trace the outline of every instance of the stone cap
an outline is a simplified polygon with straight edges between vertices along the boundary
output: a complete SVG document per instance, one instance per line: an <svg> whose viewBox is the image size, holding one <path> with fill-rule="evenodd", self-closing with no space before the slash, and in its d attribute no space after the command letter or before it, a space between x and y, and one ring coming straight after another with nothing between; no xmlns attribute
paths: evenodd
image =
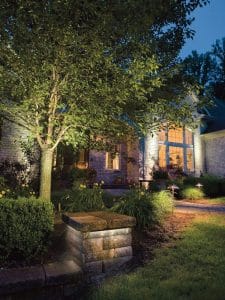
<svg viewBox="0 0 225 300"><path fill-rule="evenodd" d="M106 230L124 228L130 227L134 227L136 224L136 219L133 217L125 215L109 212L102 211L99 211L95 212L90 212L70 213L66 213L62 215L62 219L65 223L73 228L82 232L88 232Z"/></svg>

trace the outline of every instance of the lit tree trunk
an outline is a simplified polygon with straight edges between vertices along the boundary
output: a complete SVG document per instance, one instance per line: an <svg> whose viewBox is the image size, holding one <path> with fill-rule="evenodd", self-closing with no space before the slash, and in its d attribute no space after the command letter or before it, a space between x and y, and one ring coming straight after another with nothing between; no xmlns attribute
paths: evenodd
<svg viewBox="0 0 225 300"><path fill-rule="evenodd" d="M46 148L41 150L41 165L40 184L40 198L49 201L51 200L51 182L52 170L53 152L55 152L51 149Z"/></svg>

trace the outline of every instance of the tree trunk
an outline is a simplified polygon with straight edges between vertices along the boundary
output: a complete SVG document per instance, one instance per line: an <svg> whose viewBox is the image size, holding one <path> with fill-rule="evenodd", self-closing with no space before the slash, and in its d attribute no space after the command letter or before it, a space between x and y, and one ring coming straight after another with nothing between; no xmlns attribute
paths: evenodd
<svg viewBox="0 0 225 300"><path fill-rule="evenodd" d="M53 150L49 149L42 149L41 154L41 165L40 184L40 198L49 201L51 200L51 184L52 168L53 154Z"/></svg>

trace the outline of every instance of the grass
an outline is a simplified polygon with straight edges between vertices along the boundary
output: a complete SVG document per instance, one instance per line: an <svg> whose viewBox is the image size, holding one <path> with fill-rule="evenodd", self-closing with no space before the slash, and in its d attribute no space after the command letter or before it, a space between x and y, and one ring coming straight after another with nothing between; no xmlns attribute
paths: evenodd
<svg viewBox="0 0 225 300"><path fill-rule="evenodd" d="M224 253L225 245L225 217L210 214L197 217L192 226L187 229L183 234L182 239L177 241L172 247L158 249L155 254L155 259L144 267L139 269L135 272L117 277L105 282L99 289L94 291L92 295L87 299L107 300L111 299L120 300L140 300L150 299L171 300L182 300L189 299L196 300L203 299L216 300L225 299L225 257Z"/></svg>

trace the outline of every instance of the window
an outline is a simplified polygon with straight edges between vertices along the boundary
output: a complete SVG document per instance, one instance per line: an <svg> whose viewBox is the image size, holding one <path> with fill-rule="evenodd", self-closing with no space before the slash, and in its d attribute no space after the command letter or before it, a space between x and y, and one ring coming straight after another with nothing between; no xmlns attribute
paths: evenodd
<svg viewBox="0 0 225 300"><path fill-rule="evenodd" d="M183 152L183 148L181 147L176 147L170 146L169 149L169 155L170 165L178 168L183 167L184 167Z"/></svg>
<svg viewBox="0 0 225 300"><path fill-rule="evenodd" d="M169 129L168 134L168 140L169 142L178 143L183 143L183 128L178 128L174 129Z"/></svg>
<svg viewBox="0 0 225 300"><path fill-rule="evenodd" d="M160 131L158 137L159 141L165 142L164 141L166 140L166 134L165 129L164 131Z"/></svg>
<svg viewBox="0 0 225 300"><path fill-rule="evenodd" d="M119 150L120 150L118 145L116 146L115 147L115 151L113 152L106 152L106 169L115 170L119 170L120 168L120 155Z"/></svg>
<svg viewBox="0 0 225 300"><path fill-rule="evenodd" d="M193 149L191 148L187 148L187 169L188 171L192 171L194 170L193 159Z"/></svg>
<svg viewBox="0 0 225 300"><path fill-rule="evenodd" d="M159 145L159 167L164 168L166 168L166 146L164 145Z"/></svg>
<svg viewBox="0 0 225 300"><path fill-rule="evenodd" d="M168 165L172 168L181 168L185 171L191 172L194 170L193 153L193 133L188 129L182 127L180 128L172 129L160 131L158 136L159 144L159 158L158 163L160 168L166 168Z"/></svg>
<svg viewBox="0 0 225 300"><path fill-rule="evenodd" d="M78 155L78 157L76 165L77 168L84 169L88 167L88 151L84 149L80 149L82 150L79 150Z"/></svg>

